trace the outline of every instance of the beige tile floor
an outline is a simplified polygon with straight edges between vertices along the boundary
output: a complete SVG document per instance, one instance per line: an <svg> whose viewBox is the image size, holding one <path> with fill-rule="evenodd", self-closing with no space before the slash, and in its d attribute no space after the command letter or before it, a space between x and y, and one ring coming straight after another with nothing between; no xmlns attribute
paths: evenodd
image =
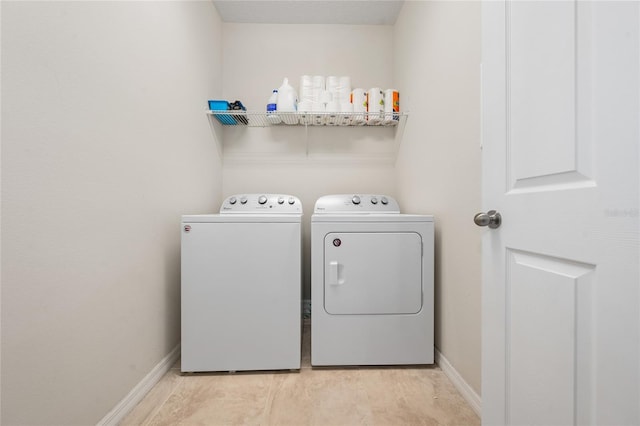
<svg viewBox="0 0 640 426"><path fill-rule="evenodd" d="M254 372L195 374L181 375L178 362L120 424L125 425L307 425L331 426L350 425L479 425L481 421L438 367L310 368L310 328L305 324L303 336L303 352L302 367L299 372Z"/></svg>

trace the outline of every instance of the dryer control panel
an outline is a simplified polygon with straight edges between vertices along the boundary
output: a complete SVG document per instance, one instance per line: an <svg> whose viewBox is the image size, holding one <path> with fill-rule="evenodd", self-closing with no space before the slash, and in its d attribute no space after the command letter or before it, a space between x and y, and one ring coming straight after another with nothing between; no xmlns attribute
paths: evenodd
<svg viewBox="0 0 640 426"><path fill-rule="evenodd" d="M288 214L303 214L302 205L299 199L295 196L283 194L238 194L227 197L224 201L220 209L220 214L248 214L252 213L265 214Z"/></svg>
<svg viewBox="0 0 640 426"><path fill-rule="evenodd" d="M323 196L317 200L315 206L314 213L318 214L329 213L383 213L400 214L399 205L395 199L387 195L365 194L338 194Z"/></svg>

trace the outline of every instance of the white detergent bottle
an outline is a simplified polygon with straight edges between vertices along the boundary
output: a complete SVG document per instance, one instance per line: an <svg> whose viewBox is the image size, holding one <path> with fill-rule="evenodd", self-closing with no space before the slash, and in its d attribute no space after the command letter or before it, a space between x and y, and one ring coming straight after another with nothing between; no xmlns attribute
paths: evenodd
<svg viewBox="0 0 640 426"><path fill-rule="evenodd" d="M278 90L277 103L277 110L280 114L282 120L287 124L298 124L297 107L297 94L295 90L288 82L288 78L285 78L282 85Z"/></svg>
<svg viewBox="0 0 640 426"><path fill-rule="evenodd" d="M266 120L271 124L278 124L282 121L280 117L277 113L277 108L278 90L274 89L269 99L266 107L267 113Z"/></svg>

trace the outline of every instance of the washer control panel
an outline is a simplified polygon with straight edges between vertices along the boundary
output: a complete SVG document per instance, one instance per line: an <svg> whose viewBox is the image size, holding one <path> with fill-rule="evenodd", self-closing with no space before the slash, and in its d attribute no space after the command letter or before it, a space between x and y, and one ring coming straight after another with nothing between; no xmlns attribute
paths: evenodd
<svg viewBox="0 0 640 426"><path fill-rule="evenodd" d="M338 194L336 195L328 195L321 197L316 201L314 213L318 214L329 213L391 213L400 214L399 205L395 199L387 195L365 194Z"/></svg>
<svg viewBox="0 0 640 426"><path fill-rule="evenodd" d="M294 196L283 194L239 194L227 197L224 201L220 209L220 213L228 214L237 213L258 213L263 214L267 213L280 214L292 213L295 214L303 214L302 205L299 199Z"/></svg>

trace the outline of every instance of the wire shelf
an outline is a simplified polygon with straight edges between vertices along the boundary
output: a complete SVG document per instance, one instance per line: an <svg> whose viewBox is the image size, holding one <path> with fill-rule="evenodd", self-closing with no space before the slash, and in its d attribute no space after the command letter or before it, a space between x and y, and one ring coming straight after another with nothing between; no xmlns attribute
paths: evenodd
<svg viewBox="0 0 640 426"><path fill-rule="evenodd" d="M398 125L399 121L406 117L407 113L379 113L373 118L373 114L361 113L339 112L279 112L273 113L229 110L225 111L211 111L207 113L225 126L264 127L296 125L301 126L331 126L358 127L362 126L371 127L392 127Z"/></svg>

